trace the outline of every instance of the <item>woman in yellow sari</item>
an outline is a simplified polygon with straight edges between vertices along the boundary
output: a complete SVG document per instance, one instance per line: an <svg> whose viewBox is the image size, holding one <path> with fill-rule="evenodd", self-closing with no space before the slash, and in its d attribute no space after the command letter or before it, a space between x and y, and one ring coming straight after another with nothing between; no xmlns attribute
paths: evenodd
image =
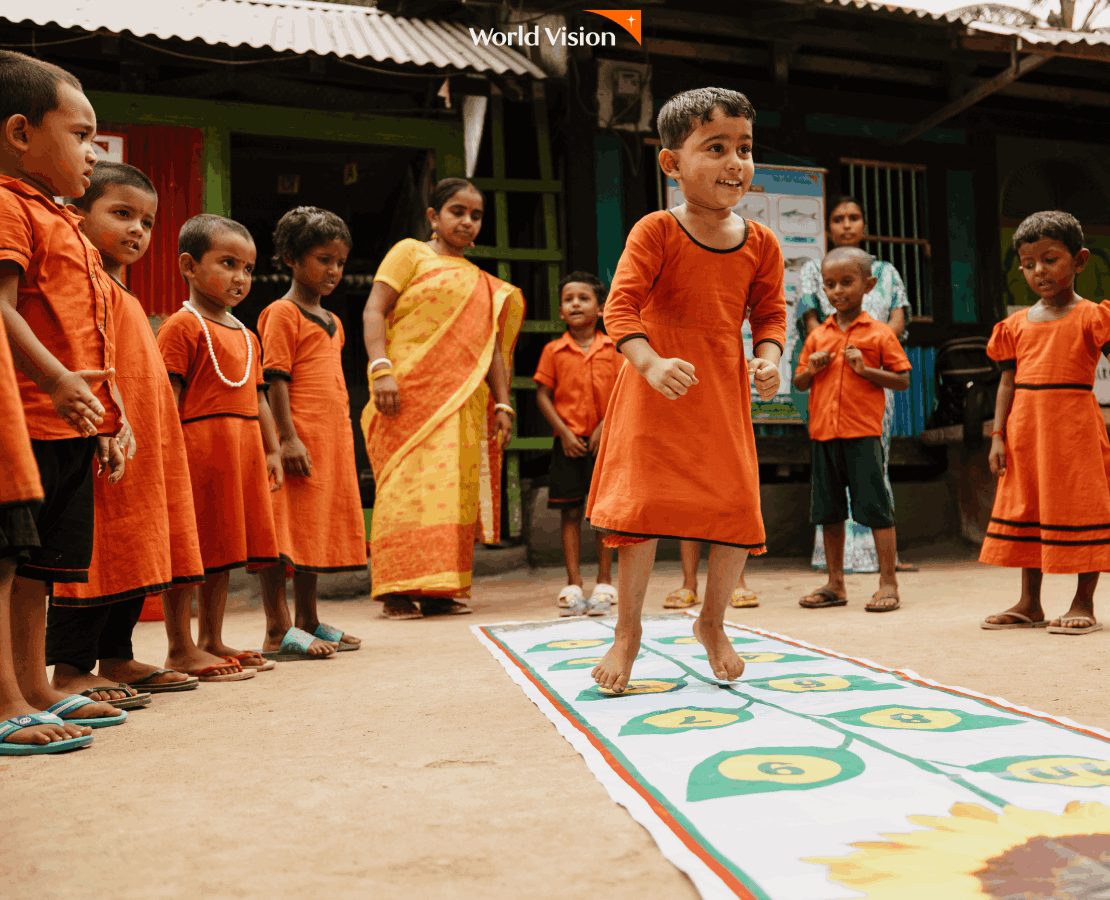
<svg viewBox="0 0 1110 900"><path fill-rule="evenodd" d="M378 271L363 314L372 398L362 414L363 431L377 486L370 541L373 598L384 601L383 616L395 619L471 612L460 600L470 597L474 543L499 541L501 456L511 436L513 412L509 384L512 351L524 314L524 300L518 289L489 275L462 256L481 230L483 195L463 178L448 178L436 186L426 213L433 229L431 241L402 240L389 251Z"/></svg>

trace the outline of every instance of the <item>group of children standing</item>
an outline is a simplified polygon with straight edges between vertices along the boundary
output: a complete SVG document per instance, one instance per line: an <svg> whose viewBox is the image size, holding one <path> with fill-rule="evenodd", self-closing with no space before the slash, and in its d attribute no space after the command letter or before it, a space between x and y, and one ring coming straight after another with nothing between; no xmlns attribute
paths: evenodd
<svg viewBox="0 0 1110 900"><path fill-rule="evenodd" d="M341 358L343 325L320 305L338 284L352 243L347 227L335 214L304 206L282 216L274 232L275 262L291 271L290 291L262 313L257 338L229 312L247 297L256 260L254 239L241 224L215 215L195 216L179 232L179 263L189 298L154 334L139 301L123 286L127 268L145 255L157 220L158 194L147 175L123 163L96 162L96 116L77 79L63 70L20 54L0 50L0 416L0 754L21 755L74 749L92 742L91 728L121 724L156 693L192 690L202 681L240 681L274 668L278 661L321 659L359 648L359 639L318 621L315 594L318 573L366 569L366 544ZM260 651L231 648L221 636L230 569L261 569L267 625ZM135 661L130 638L147 596L162 596L169 647L164 668ZM294 570L295 622L290 619L285 594L287 568ZM199 640L193 641L191 620L193 593L197 593Z"/></svg>

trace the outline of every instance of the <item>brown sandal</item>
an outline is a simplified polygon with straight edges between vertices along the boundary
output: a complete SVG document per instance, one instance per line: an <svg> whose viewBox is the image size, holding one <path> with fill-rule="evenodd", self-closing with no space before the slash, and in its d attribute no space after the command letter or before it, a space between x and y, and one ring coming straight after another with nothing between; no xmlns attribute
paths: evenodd
<svg viewBox="0 0 1110 900"><path fill-rule="evenodd" d="M799 600L799 606L810 609L831 607L846 606L848 602L847 598L839 597L830 587L824 586Z"/></svg>
<svg viewBox="0 0 1110 900"><path fill-rule="evenodd" d="M438 598L431 597L421 599L420 604L423 616L454 615L463 615L470 614L474 611L466 604L447 598Z"/></svg>
<svg viewBox="0 0 1110 900"><path fill-rule="evenodd" d="M423 613L409 597L401 595L392 597L384 601L381 616L388 619L397 620L419 619L423 617Z"/></svg>
<svg viewBox="0 0 1110 900"><path fill-rule="evenodd" d="M869 603L865 605L865 610L869 612L886 612L893 611L900 608L900 599L896 592L895 594L888 588L877 590ZM876 601L883 599L894 599L896 602L892 605L876 605Z"/></svg>

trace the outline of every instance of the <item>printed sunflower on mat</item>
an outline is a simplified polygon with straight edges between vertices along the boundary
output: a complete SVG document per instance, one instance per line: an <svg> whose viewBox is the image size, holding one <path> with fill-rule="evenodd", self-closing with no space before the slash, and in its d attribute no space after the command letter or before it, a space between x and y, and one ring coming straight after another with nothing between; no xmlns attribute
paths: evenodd
<svg viewBox="0 0 1110 900"><path fill-rule="evenodd" d="M864 893L871 900L969 900L982 897L994 900L1051 900L1110 900L1110 807L1097 803L1071 802L1060 815L1008 806L999 814L974 804L958 803L951 808L949 817L911 816L908 821L932 830L886 835L891 841L853 843L860 850L844 858L812 858L805 861L830 866L829 879Z"/></svg>

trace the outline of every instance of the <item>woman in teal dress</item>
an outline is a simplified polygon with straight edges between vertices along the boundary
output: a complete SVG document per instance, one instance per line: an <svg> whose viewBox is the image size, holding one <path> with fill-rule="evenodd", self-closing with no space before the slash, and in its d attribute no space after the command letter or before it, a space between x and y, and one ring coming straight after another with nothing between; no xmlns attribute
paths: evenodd
<svg viewBox="0 0 1110 900"><path fill-rule="evenodd" d="M901 276L891 263L873 258L871 274L879 280L876 287L864 297L863 308L873 319L889 326L904 344L907 336L906 327L911 308ZM826 298L818 264L811 260L806 262L800 273L796 323L799 339L796 343L796 355L800 355L801 347L809 333L835 311ZM828 216L827 233L833 246L858 247L867 232L861 205L855 198L846 196L836 200ZM845 573L871 573L880 571L872 530L848 518L845 531L844 568ZM884 455L884 479L893 506L893 495L885 463L888 458L893 424L894 393L887 388L881 438ZM814 569L826 569L822 528L818 524L812 562ZM913 570L912 566L899 565L898 570Z"/></svg>

